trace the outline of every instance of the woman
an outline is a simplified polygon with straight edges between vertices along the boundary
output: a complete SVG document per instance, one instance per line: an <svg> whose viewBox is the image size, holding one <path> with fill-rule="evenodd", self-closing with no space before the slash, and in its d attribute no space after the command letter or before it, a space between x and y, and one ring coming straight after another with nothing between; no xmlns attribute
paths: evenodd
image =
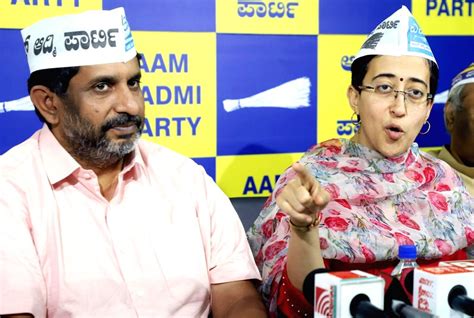
<svg viewBox="0 0 474 318"><path fill-rule="evenodd" d="M251 246L263 276L262 292L272 316L279 313L289 316L306 316L312 314L312 308L301 292L304 279L313 269L326 267L330 270L343 270L358 269L378 274L389 273L395 265L399 245L416 244L419 263L435 264L441 260L466 258L464 247L474 242L474 226L473 201L457 174L446 164L419 150L414 140L428 119L432 106L438 78L438 69L431 51L425 55L398 47L397 56L386 55L387 50L367 49L367 41L372 40L370 35L352 65L352 81L347 93L351 107L360 120L359 130L351 140L335 139L324 142L312 148L280 177L275 190L248 233ZM412 15L404 7L386 20L407 20Z"/></svg>

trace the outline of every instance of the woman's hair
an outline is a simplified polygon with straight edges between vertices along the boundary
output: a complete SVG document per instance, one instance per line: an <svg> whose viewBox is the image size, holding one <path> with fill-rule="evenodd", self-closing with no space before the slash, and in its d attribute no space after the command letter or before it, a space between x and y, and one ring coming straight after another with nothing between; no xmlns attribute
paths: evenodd
<svg viewBox="0 0 474 318"><path fill-rule="evenodd" d="M368 65L372 59L379 55L368 55L357 59L352 63L351 67L351 71L352 75L351 82L352 85L356 90L360 92L359 86L361 86L368 69ZM439 74L439 70L437 65L431 60L427 60L429 65L430 73L430 84L429 82L430 89L429 93L433 95L433 99L437 90L438 84Z"/></svg>
<svg viewBox="0 0 474 318"><path fill-rule="evenodd" d="M65 97L71 78L77 74L79 70L78 66L74 67L69 67L39 70L32 73L31 74L27 82L28 88L28 92L30 92L32 88L37 85L41 85L45 86L60 97ZM41 121L47 123L45 119L38 110L35 106L35 111Z"/></svg>

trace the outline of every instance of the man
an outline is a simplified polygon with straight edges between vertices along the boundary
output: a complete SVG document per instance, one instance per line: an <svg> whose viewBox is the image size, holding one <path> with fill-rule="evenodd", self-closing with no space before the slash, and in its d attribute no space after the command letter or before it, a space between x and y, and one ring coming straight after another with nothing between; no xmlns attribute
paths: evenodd
<svg viewBox="0 0 474 318"><path fill-rule="evenodd" d="M440 159L445 161L457 171L463 180L465 185L471 196L474 196L474 63L471 63L469 66L454 77L452 84L444 110L444 118L446 127L451 136L451 140L450 144L443 146L440 150L429 152ZM474 244L466 248L468 258L474 259ZM474 240L474 234L472 231L469 236Z"/></svg>
<svg viewBox="0 0 474 318"><path fill-rule="evenodd" d="M260 277L249 249L241 223L230 202L203 170L189 159L160 146L139 140L144 120L144 102L140 87L140 71L138 59L123 8L108 11L95 11L43 20L22 31L31 74L28 82L30 97L45 125L31 137L2 156L0 164L0 314L24 317L152 317L174 316L205 317L211 312L213 317L250 316L265 316L265 309L252 282Z"/></svg>
<svg viewBox="0 0 474 318"><path fill-rule="evenodd" d="M445 161L459 172L470 194L474 196L474 63L471 63L467 68L462 71L453 79L452 84L444 110L444 117L446 127L451 136L451 140L450 144L444 146L438 151L430 152L435 156Z"/></svg>

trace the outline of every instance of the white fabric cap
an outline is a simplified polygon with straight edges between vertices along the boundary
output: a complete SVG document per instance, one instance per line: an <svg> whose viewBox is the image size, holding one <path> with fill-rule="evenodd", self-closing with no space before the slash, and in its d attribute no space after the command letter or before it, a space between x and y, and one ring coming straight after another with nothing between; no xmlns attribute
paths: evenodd
<svg viewBox="0 0 474 318"><path fill-rule="evenodd" d="M103 10L89 11L77 14L60 16L42 20L21 31L27 56L30 73L38 70L65 67L102 64L122 62L127 62L137 55L129 25L126 18L124 9L120 7L109 11Z"/></svg>
<svg viewBox="0 0 474 318"><path fill-rule="evenodd" d="M473 62L465 69L458 74L452 81L451 91L454 87L458 86L463 85L470 83L474 83L474 62Z"/></svg>
<svg viewBox="0 0 474 318"><path fill-rule="evenodd" d="M368 36L354 60L361 57L369 55L411 56L419 56L430 60L437 64L426 38L422 33L421 29L408 9L404 5L402 7L378 25Z"/></svg>

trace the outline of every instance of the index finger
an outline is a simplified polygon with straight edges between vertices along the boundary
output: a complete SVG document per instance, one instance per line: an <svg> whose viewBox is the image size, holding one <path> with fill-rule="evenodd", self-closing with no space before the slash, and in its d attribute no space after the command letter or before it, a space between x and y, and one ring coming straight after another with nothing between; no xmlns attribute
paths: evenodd
<svg viewBox="0 0 474 318"><path fill-rule="evenodd" d="M310 190L317 182L315 178L308 169L305 168L301 163L297 162L293 163L292 167L295 171L300 180L301 184L307 189Z"/></svg>

